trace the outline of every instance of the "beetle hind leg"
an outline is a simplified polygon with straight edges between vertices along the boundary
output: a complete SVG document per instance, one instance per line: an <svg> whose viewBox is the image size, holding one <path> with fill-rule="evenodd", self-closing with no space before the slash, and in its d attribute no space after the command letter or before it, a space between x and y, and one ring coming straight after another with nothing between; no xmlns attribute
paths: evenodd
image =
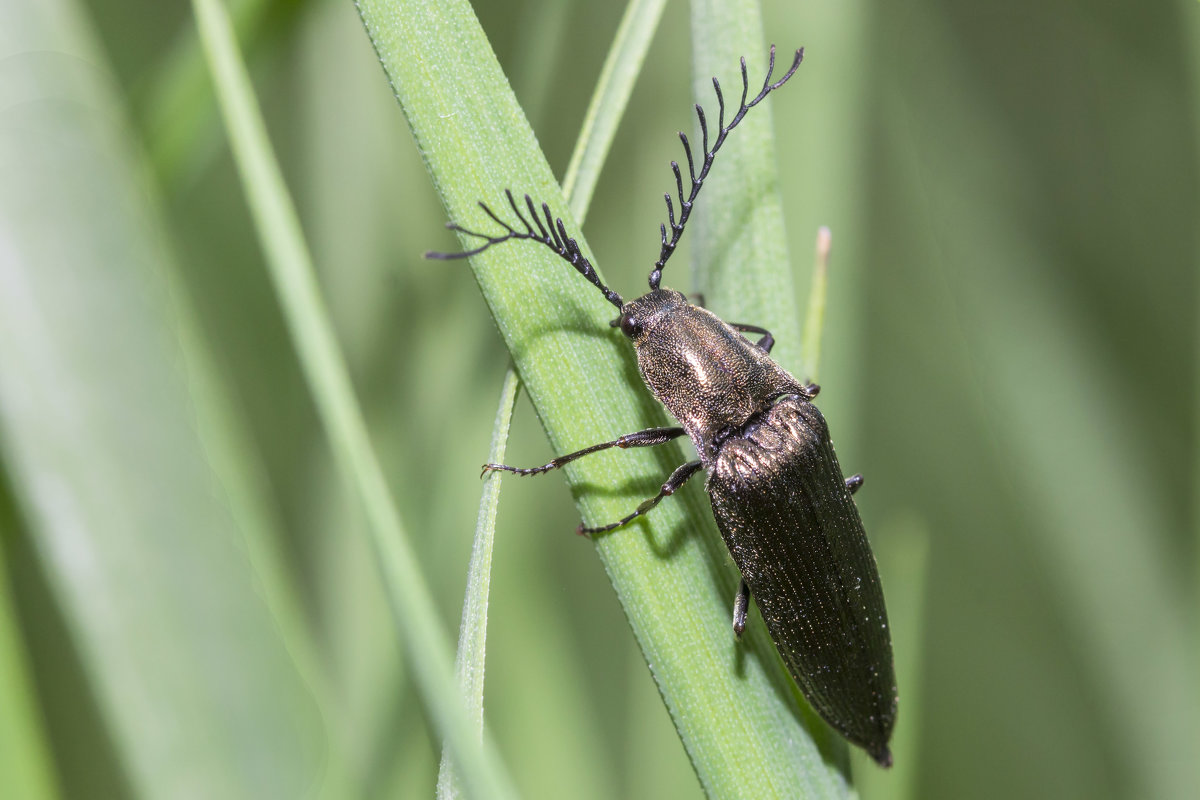
<svg viewBox="0 0 1200 800"><path fill-rule="evenodd" d="M658 494L642 502L635 511L614 523L597 527L585 527L581 524L578 529L578 533L588 535L607 532L623 526L652 509L664 498L673 494L697 471L701 468L702 462L698 460L686 463L677 468L662 486Z"/></svg>
<svg viewBox="0 0 1200 800"><path fill-rule="evenodd" d="M750 595L750 590L744 578L739 578L739 586L735 598L733 610L733 629L736 636L740 637L744 631L746 624Z"/></svg>

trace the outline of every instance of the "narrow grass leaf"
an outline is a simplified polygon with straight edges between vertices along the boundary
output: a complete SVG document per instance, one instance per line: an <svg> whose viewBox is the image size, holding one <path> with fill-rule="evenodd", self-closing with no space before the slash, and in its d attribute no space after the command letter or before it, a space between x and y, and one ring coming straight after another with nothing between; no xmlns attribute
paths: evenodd
<svg viewBox="0 0 1200 800"><path fill-rule="evenodd" d="M491 472L484 477L477 523L469 567L455 666L467 711L482 735L487 616L495 526L501 485L501 473ZM509 368L502 386L487 463L504 463L513 410L520 386L516 370ZM437 796L442 800L461 797L461 791L458 776L445 749L439 769Z"/></svg>
<svg viewBox="0 0 1200 800"><path fill-rule="evenodd" d="M188 306L172 279L174 269L153 197L148 197L117 94L83 9L65 0L0 6L0 93L6 108L0 137L0 364L0 445L15 505L45 585L63 620L64 647L77 656L119 773L136 794L151 797L209 796L230 797L295 796L309 792L317 779L319 733L316 708L264 599L264 586L247 553L249 532L228 505L229 474L211 452L210 427L220 423L199 397L214 379L195 358Z"/></svg>
<svg viewBox="0 0 1200 800"><path fill-rule="evenodd" d="M193 5L235 158L267 258L268 267L314 399L343 474L359 495L368 517L373 546L395 619L418 685L436 723L449 744L470 797L510 797L516 794L485 736L482 748L455 688L445 634L438 625L436 611L409 544L374 452L323 302L319 294L309 254L272 150L226 12L217 0L196 0Z"/></svg>
<svg viewBox="0 0 1200 800"><path fill-rule="evenodd" d="M601 170L659 22L666 0L630 0L602 69L562 184L563 193L569 198L570 211L579 224L583 224Z"/></svg>

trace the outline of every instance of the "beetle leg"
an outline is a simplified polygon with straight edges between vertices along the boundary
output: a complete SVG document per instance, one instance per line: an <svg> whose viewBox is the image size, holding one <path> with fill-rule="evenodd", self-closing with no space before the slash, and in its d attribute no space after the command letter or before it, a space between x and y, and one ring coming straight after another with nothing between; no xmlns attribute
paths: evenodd
<svg viewBox="0 0 1200 800"><path fill-rule="evenodd" d="M654 507L664 498L673 494L697 471L701 468L702 462L698 460L683 464L675 470L661 488L657 495L642 502L634 512L626 516L617 522L598 527L590 528L579 525L578 534L592 534L606 532L621 527L639 516L644 514Z"/></svg>
<svg viewBox="0 0 1200 800"><path fill-rule="evenodd" d="M860 474L855 474L845 479L846 488L853 494L864 484L864 477Z"/></svg>
<svg viewBox="0 0 1200 800"><path fill-rule="evenodd" d="M494 471L505 471L524 476L544 473L560 467L585 455L613 447L625 448L653 446L668 442L685 434L684 428L679 427L654 428L622 436L615 440L599 444L559 457L540 467L522 468L490 463L482 466L482 474Z"/></svg>
<svg viewBox="0 0 1200 800"><path fill-rule="evenodd" d="M740 578L738 590L735 599L733 610L733 629L736 636L740 637L744 631L746 623L750 596L750 590L744 578Z"/></svg>
<svg viewBox="0 0 1200 800"><path fill-rule="evenodd" d="M742 332L748 332L762 334L762 338L755 344L765 352L769 353L774 346L775 340L772 334L764 328L757 326L738 323L730 323L731 327Z"/></svg>

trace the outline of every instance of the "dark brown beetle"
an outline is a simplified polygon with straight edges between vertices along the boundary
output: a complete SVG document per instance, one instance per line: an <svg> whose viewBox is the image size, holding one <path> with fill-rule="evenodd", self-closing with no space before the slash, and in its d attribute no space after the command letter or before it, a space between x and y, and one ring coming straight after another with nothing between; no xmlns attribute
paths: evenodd
<svg viewBox="0 0 1200 800"><path fill-rule="evenodd" d="M480 202L485 213L506 231L491 237L451 223L448 227L485 243L462 254L428 254L436 258L464 258L511 239L538 241L554 250L597 287L621 313L612 323L633 342L644 382L682 426L644 430L568 454L534 469L487 463L483 468L527 475L544 473L601 449L655 446L687 434L701 457L676 469L657 494L618 522L580 531L591 534L617 529L650 510L702 468L709 474L706 486L717 525L743 578L734 605L734 631L742 634L751 591L777 647L804 696L829 724L885 767L893 762L888 746L896 715L897 697L888 624L877 568L851 494L863 483L859 475L844 480L823 417L811 402L819 387L796 380L768 356L774 340L763 327L726 323L676 291L660 288L662 268L673 253L718 148L747 112L794 75L804 51L797 51L791 69L773 84L774 46L761 92L749 102L746 60L741 61L743 89L739 111L726 126L720 83L713 81L719 105L718 134L710 150L704 109L696 106L703 138L704 161L698 174L687 136L681 134L692 186L685 201L679 164L673 162L681 213L676 221L671 195L666 195L671 238L662 225L660 256L649 276L650 292L628 303L603 283L562 224L543 202L540 214L526 194L527 217L507 190L508 203L525 230L520 232ZM742 331L762 335L756 344L745 339Z"/></svg>

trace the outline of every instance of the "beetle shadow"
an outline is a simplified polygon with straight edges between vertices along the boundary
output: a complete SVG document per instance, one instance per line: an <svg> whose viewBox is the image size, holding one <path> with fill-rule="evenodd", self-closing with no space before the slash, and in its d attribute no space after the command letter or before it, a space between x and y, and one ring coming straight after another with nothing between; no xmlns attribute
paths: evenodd
<svg viewBox="0 0 1200 800"><path fill-rule="evenodd" d="M661 408L650 392L640 374L632 346L618 330L608 325L598 325L579 307L572 307L569 320L552 322L540 320L528 328L528 340L533 341L549 335L563 332L587 337L613 349L620 359L620 379L624 385L644 396L649 400L648 408ZM528 345L518 345L512 352L514 361L519 361L528 355Z"/></svg>
<svg viewBox="0 0 1200 800"><path fill-rule="evenodd" d="M623 340L621 334L608 325L597 325L581 306L570 306L568 319L562 320L548 320L540 318L526 329L527 336L521 342L515 344L512 354L513 360L518 362L529 355L527 345L549 335L566 333L588 337L613 347L621 357L623 363L633 363L632 348L628 346L622 348ZM643 385L639 377L635 384Z"/></svg>
<svg viewBox="0 0 1200 800"><path fill-rule="evenodd" d="M687 525L676 525L666 538L655 537L646 514L623 526L609 531L591 534L591 538L596 541L614 535L628 535L635 529L639 530L652 553L659 559L669 559L678 553L685 544L690 533ZM579 495L588 494L607 496L639 496L645 499L655 496L672 470L666 469L661 480L656 481L648 477L628 480L616 485L602 485L586 481L575 485L573 492ZM660 504L669 502L679 497L687 488L685 487L673 497L664 497ZM648 515L655 514L653 508Z"/></svg>

